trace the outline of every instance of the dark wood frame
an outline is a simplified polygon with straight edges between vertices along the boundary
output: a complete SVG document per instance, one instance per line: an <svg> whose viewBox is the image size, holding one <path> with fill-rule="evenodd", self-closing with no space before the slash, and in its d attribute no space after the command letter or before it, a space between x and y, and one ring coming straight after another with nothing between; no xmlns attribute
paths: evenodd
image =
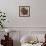
<svg viewBox="0 0 46 46"><path fill-rule="evenodd" d="M22 17L30 17L30 6L19 6L19 16ZM21 7L28 7L29 9L29 15L27 16L21 16L20 14L21 10L20 12L21 8L20 10Z"/></svg>

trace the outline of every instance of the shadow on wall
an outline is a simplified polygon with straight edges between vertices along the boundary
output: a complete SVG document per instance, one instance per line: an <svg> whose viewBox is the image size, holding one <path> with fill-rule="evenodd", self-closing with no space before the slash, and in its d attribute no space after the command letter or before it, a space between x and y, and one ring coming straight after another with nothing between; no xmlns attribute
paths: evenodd
<svg viewBox="0 0 46 46"><path fill-rule="evenodd" d="M21 45L20 41L14 40L13 41L13 46L21 46Z"/></svg>

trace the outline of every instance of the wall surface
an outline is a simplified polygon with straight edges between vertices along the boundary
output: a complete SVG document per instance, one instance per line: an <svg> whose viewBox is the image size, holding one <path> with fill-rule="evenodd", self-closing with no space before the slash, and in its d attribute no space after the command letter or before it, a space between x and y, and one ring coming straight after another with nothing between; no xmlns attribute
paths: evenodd
<svg viewBox="0 0 46 46"><path fill-rule="evenodd" d="M46 5L46 0L23 0L25 1L21 0L0 0L0 10L1 10L5 12L6 12L8 22L7 22L5 26L8 27L46 27L46 7L45 3ZM30 14L30 17L19 17L19 6L30 6L30 12L31 10Z"/></svg>

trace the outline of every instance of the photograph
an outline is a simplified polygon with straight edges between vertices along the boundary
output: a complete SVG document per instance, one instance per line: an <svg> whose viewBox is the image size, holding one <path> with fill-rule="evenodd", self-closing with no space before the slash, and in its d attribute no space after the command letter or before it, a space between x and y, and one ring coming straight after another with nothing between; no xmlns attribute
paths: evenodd
<svg viewBox="0 0 46 46"><path fill-rule="evenodd" d="M30 6L19 6L19 16L22 17L29 17L30 15Z"/></svg>

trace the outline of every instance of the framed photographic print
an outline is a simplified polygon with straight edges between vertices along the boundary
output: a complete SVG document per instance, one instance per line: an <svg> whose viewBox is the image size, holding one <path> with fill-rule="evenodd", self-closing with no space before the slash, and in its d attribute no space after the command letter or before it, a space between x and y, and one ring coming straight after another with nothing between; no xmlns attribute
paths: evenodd
<svg viewBox="0 0 46 46"><path fill-rule="evenodd" d="M19 6L19 16L22 17L29 17L30 15L30 6Z"/></svg>

